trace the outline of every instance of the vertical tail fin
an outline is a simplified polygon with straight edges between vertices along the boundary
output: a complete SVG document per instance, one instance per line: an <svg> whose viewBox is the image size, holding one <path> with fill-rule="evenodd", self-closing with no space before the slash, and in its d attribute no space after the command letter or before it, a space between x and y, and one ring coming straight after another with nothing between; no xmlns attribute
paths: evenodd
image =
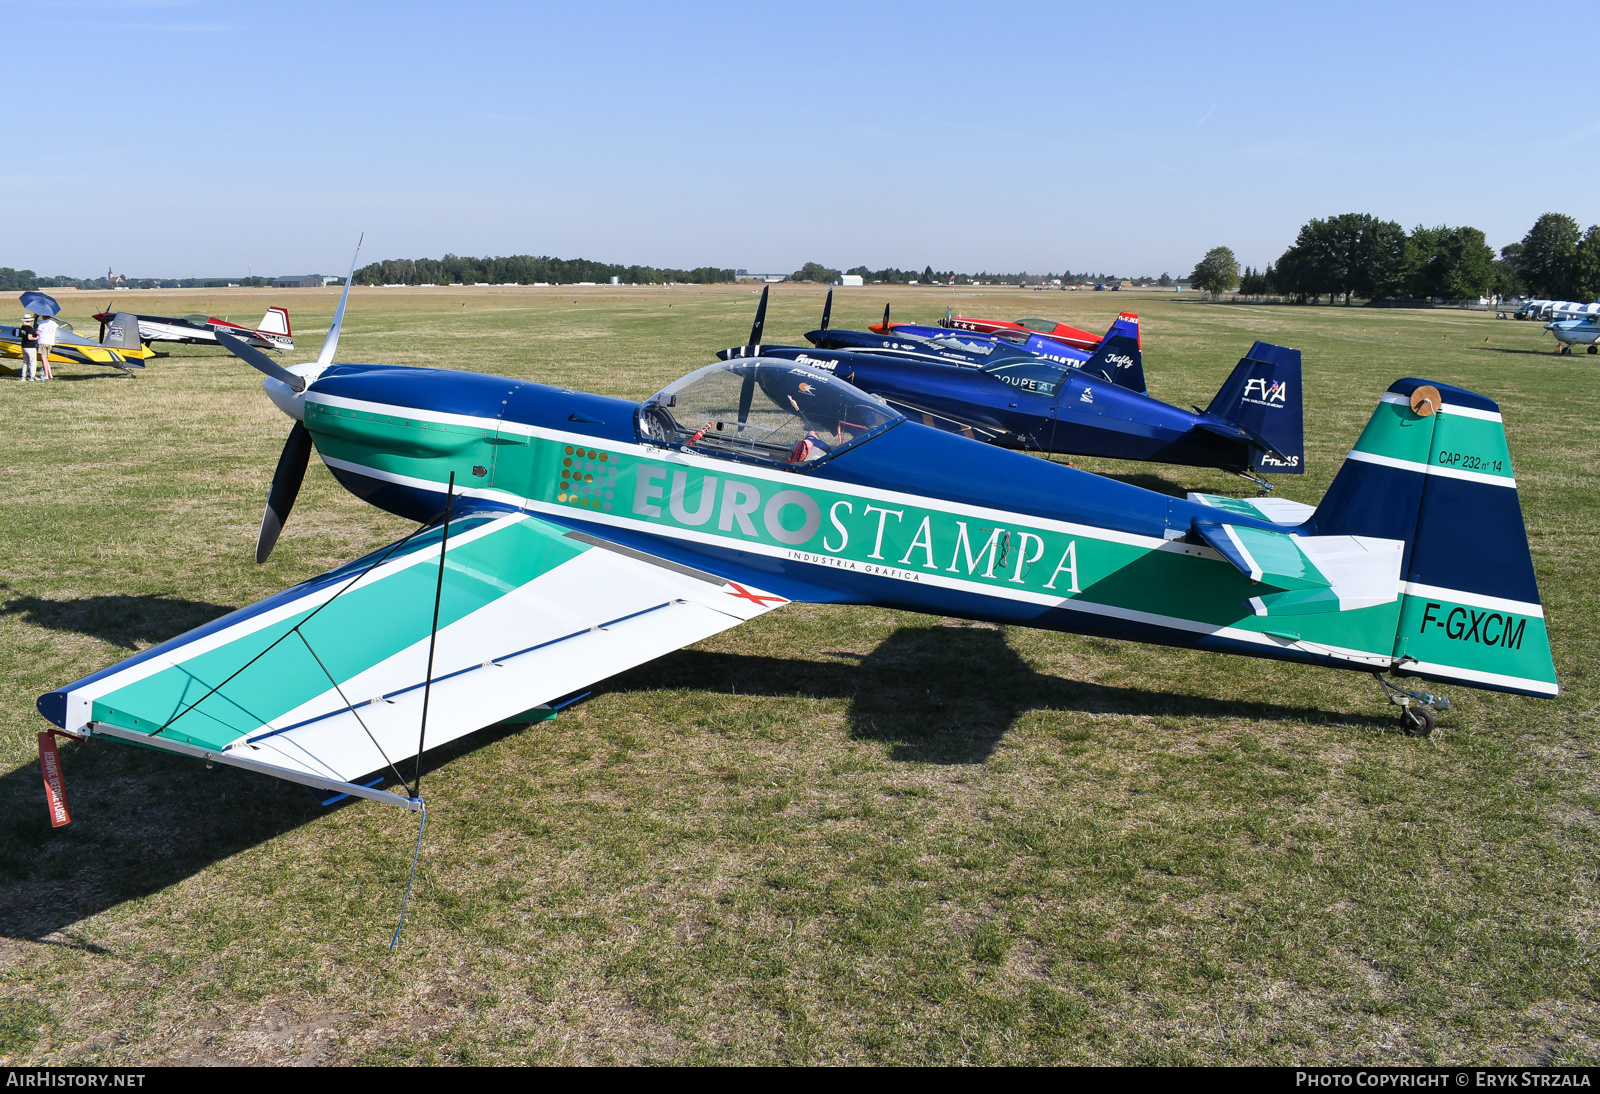
<svg viewBox="0 0 1600 1094"><path fill-rule="evenodd" d="M1142 353L1139 340L1138 317L1125 314L1119 316L1093 353L1080 367L1083 371L1100 376L1120 386L1143 394L1148 391L1142 365Z"/></svg>
<svg viewBox="0 0 1600 1094"><path fill-rule="evenodd" d="M257 329L263 332L279 334L288 337L292 336L287 309L275 306L268 309Z"/></svg>
<svg viewBox="0 0 1600 1094"><path fill-rule="evenodd" d="M1257 341L1241 359L1205 411L1231 422L1269 443L1284 459L1256 449L1251 456L1251 468L1258 473L1301 474L1305 470L1301 351Z"/></svg>
<svg viewBox="0 0 1600 1094"><path fill-rule="evenodd" d="M102 327L101 344L108 348L124 350L139 350L142 346L137 315L125 312L116 312Z"/></svg>
<svg viewBox="0 0 1600 1094"><path fill-rule="evenodd" d="M1113 329L1117 328L1119 324L1131 324L1134 337L1142 351L1142 334L1139 328L1139 317L1136 313L1123 312L1118 315L1118 323L1113 324Z"/></svg>
<svg viewBox="0 0 1600 1094"><path fill-rule="evenodd" d="M1558 691L1545 623L1499 407L1491 399L1461 388L1410 378L1392 384L1307 526L1317 535L1355 535L1404 541L1400 611L1393 653L1399 672L1521 694L1554 696Z"/></svg>

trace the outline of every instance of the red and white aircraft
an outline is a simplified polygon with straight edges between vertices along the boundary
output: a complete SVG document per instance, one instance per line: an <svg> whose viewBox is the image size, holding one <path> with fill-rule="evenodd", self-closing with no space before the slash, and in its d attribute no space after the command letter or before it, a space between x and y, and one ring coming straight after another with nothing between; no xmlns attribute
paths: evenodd
<svg viewBox="0 0 1600 1094"><path fill-rule="evenodd" d="M253 329L200 313L174 318L138 314L139 339L142 343L161 342L175 342L185 344L216 344L218 331L236 337L255 347L286 351L294 348L287 309L275 306L268 309L259 326ZM93 315L104 327L114 317L110 310Z"/></svg>
<svg viewBox="0 0 1600 1094"><path fill-rule="evenodd" d="M948 316L940 321L940 326L989 334L998 334L1009 330L1030 332L1048 337L1080 350L1093 351L1102 339L1102 335L1052 320L1036 318L1026 318L1016 322L962 317Z"/></svg>

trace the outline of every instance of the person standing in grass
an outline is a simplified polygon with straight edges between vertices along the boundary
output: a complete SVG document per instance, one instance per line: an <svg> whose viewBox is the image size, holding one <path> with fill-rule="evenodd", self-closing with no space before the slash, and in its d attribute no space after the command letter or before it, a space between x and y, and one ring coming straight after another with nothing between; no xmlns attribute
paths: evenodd
<svg viewBox="0 0 1600 1094"><path fill-rule="evenodd" d="M32 315L25 315L23 324L19 326L18 331L23 358L21 379L27 381L35 378L37 371L37 362L39 341L37 329L31 321Z"/></svg>
<svg viewBox="0 0 1600 1094"><path fill-rule="evenodd" d="M55 344L59 325L52 316L40 316L37 321L37 333L39 344L39 366L43 374L40 378L46 380L54 379L50 361L50 355Z"/></svg>

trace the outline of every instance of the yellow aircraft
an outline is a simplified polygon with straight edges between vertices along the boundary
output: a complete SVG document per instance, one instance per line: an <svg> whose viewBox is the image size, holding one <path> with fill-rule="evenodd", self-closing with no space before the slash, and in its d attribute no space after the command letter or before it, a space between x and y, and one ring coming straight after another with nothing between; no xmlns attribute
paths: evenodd
<svg viewBox="0 0 1600 1094"><path fill-rule="evenodd" d="M134 369L144 369L146 359L157 356L156 352L143 345L139 339L137 317L131 313L119 312L106 324L104 341L95 341L75 334L68 325L62 324L49 356L51 364L95 364L117 368L126 373ZM22 360L21 336L17 326L0 326L0 370L11 375L20 375L20 364L14 367L8 362Z"/></svg>

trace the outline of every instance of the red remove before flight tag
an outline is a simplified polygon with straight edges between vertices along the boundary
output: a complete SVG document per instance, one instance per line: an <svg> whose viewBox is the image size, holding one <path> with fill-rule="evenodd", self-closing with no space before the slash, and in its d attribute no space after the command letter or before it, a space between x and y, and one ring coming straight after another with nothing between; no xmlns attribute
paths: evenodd
<svg viewBox="0 0 1600 1094"><path fill-rule="evenodd" d="M38 743L41 766L52 827L61 827L71 822L65 795L61 761L55 740L50 733L38 733Z"/></svg>

